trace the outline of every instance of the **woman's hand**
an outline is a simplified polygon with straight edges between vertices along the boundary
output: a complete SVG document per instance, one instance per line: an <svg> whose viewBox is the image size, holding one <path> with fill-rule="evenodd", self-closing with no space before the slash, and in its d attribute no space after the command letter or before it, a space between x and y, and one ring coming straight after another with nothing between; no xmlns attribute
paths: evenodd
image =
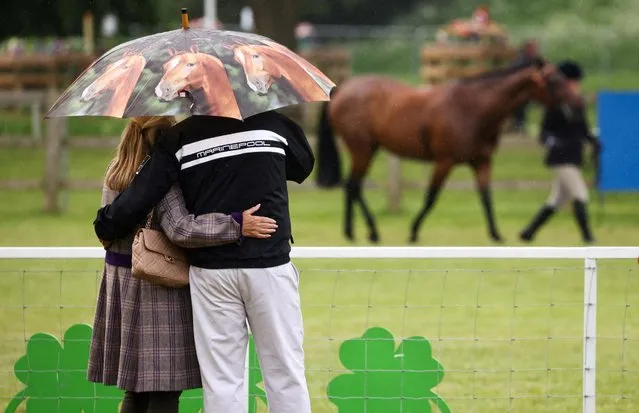
<svg viewBox="0 0 639 413"><path fill-rule="evenodd" d="M275 232L278 226L277 227L276 221L270 218L261 216L256 216L252 215L260 208L260 203L242 213L242 235L245 237L266 239L271 237L271 234Z"/></svg>

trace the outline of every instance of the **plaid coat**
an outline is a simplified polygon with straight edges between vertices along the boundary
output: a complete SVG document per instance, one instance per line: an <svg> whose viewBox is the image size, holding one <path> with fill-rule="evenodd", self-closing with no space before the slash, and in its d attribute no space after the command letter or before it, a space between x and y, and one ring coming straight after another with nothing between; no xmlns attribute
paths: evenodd
<svg viewBox="0 0 639 413"><path fill-rule="evenodd" d="M105 263L98 299L87 375L89 380L107 385L117 385L120 389L137 392L164 391L179 391L201 387L200 372L194 342L192 313L189 288L169 288L132 278L130 268L114 266ZM157 223L172 241L178 245L192 248L219 245L236 241L240 238L240 227L229 214L209 214L195 217L187 212L180 188L175 185L160 203L154 207L152 228L158 229ZM133 235L113 242L109 249L114 252L130 255ZM102 206L112 202L118 194L104 185L102 196Z"/></svg>

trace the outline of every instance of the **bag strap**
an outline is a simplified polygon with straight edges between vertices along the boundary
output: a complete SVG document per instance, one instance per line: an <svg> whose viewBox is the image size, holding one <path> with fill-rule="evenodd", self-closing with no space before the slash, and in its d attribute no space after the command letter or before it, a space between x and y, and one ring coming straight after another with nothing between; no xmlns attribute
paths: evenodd
<svg viewBox="0 0 639 413"><path fill-rule="evenodd" d="M146 230L147 229L150 229L152 221L152 220L154 213L154 207L150 212L148 216L147 221L145 225Z"/></svg>

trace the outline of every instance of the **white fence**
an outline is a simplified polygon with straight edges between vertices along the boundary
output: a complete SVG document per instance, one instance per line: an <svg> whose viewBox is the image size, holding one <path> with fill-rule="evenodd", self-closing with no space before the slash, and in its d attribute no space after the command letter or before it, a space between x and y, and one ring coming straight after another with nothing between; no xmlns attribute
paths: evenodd
<svg viewBox="0 0 639 413"><path fill-rule="evenodd" d="M358 260L364 265L370 265L371 260L432 260L436 259L459 260L515 260L523 265L522 260L579 260L583 265L583 333L582 340L583 362L581 363L582 385L581 399L584 413L594 413L596 409L597 391L597 320L598 298L598 264L605 260L627 260L628 267L636 266L639 255L639 247L374 247L293 247L291 255L294 259L304 260L309 259L329 259L333 265L338 260ZM61 260L84 259L100 259L104 257L103 248L84 247L0 247L0 260L49 259ZM633 403L637 403L634 407L639 407L636 396L632 396Z"/></svg>

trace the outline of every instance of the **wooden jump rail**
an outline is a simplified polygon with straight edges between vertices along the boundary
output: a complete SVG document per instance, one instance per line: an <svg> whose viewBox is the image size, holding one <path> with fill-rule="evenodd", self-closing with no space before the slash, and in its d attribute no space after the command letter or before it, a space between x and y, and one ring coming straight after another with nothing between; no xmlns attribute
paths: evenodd
<svg viewBox="0 0 639 413"><path fill-rule="evenodd" d="M478 74L491 69L504 66L512 62L516 56L516 50L505 44L444 44L426 45L422 51L420 76L423 82L429 84L440 84L447 81Z"/></svg>
<svg viewBox="0 0 639 413"><path fill-rule="evenodd" d="M67 86L94 60L94 56L78 52L54 55L44 54L28 54L22 55L0 54L0 90L11 90L60 88L61 89Z"/></svg>
<svg viewBox="0 0 639 413"><path fill-rule="evenodd" d="M319 48L301 52L302 56L318 68L337 84L341 83L352 75L352 54L347 50L341 48L329 47Z"/></svg>

